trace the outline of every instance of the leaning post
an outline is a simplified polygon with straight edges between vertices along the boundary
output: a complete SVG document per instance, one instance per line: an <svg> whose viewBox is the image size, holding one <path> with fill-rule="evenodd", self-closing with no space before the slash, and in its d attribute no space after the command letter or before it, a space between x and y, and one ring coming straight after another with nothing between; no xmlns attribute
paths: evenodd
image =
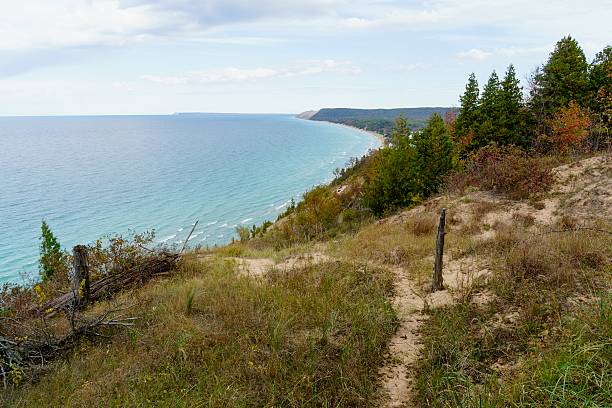
<svg viewBox="0 0 612 408"><path fill-rule="evenodd" d="M89 302L90 296L90 283L89 268L87 256L87 246L83 245L78 245L73 248L73 266L74 268L73 285L75 291L77 304L80 306L84 306Z"/></svg>
<svg viewBox="0 0 612 408"><path fill-rule="evenodd" d="M443 279L442 275L443 263L444 241L445 233L445 220L446 210L444 207L441 211L438 228L436 243L436 249L434 270L432 280L432 293L443 289Z"/></svg>

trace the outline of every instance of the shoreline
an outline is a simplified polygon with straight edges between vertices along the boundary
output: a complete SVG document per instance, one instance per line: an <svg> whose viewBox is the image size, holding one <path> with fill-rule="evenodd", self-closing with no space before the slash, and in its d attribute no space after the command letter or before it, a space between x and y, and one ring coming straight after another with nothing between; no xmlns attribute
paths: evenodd
<svg viewBox="0 0 612 408"><path fill-rule="evenodd" d="M353 126L345 124L327 121L319 121L322 122L329 123L335 125L359 131L359 132L367 134L375 138L380 142L380 146L378 148L384 147L386 143L385 141L385 137L381 134L376 132L363 129Z"/></svg>
<svg viewBox="0 0 612 408"><path fill-rule="evenodd" d="M363 129L353 126L341 123L331 122L332 121L315 120L298 117L300 116L295 116L297 119L315 122L321 122L331 124L337 126L343 127L358 131L366 134L377 139L379 141L380 145L378 148L384 147L386 144L385 137L381 134L376 132Z"/></svg>

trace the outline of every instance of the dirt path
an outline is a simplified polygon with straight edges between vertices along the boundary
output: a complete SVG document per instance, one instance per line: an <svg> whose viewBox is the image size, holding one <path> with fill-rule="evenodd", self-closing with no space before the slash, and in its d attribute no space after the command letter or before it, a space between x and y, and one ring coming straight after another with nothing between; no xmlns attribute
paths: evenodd
<svg viewBox="0 0 612 408"><path fill-rule="evenodd" d="M260 276L274 268L280 270L288 270L329 261L335 259L320 252L314 252L288 258L280 262L276 262L273 258L252 258L226 257L223 259L234 261L236 264L238 272L248 276ZM200 258L203 259L211 258L211 255L206 255Z"/></svg>
<svg viewBox="0 0 612 408"><path fill-rule="evenodd" d="M416 406L415 397L414 371L422 348L418 331L422 322L428 318L426 307L435 308L450 304L454 301L454 295L460 292L465 286L470 286L474 279L486 275L489 271L482 263L470 257L451 260L445 257L444 280L445 289L434 293L423 293L423 288L418 287L417 283L410 277L404 268L393 266L379 265L392 271L396 279L396 292L393 304L399 318L399 327L390 342L386 364L379 371L385 395L384 406L390 408ZM433 257L431 261L433 267Z"/></svg>
<svg viewBox="0 0 612 408"><path fill-rule="evenodd" d="M379 371L383 384L383 388L387 398L386 407L401 407L412 402L414 384L412 375L408 372L415 364L419 355L421 346L418 336L418 328L424 317L421 313L424 305L423 299L416 294L412 281L407 275L403 268L397 267L390 268L396 278L396 293L393 303L399 319L399 327L390 342L389 346L387 362Z"/></svg>

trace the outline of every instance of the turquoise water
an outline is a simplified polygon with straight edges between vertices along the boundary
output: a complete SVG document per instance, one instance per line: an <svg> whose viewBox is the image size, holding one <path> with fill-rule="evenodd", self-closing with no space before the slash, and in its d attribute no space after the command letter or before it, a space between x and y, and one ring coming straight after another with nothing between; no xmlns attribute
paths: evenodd
<svg viewBox="0 0 612 408"><path fill-rule="evenodd" d="M376 139L359 131L326 123L301 120L287 115L241 115L207 114L194 116L13 117L0 118L0 281L21 282L21 276L36 274L41 219L46 220L64 247L69 248L78 243L89 243L106 234L155 229L157 244L179 244L186 237L194 221L200 220L189 245L208 245L226 243L234 236L236 225L248 226L275 219L292 198L297 198L312 186L331 180L334 168L343 166L349 158L363 155L367 150L378 146Z"/></svg>

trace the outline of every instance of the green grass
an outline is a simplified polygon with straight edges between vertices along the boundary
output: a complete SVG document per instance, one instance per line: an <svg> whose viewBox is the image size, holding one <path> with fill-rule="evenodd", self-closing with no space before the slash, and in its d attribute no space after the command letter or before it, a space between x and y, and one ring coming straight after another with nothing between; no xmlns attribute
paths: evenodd
<svg viewBox="0 0 612 408"><path fill-rule="evenodd" d="M85 343L66 361L59 361L51 365L39 382L4 392L0 398L4 406L94 407L98 406L221 407L375 406L378 386L377 372L397 320L389 302L392 289L392 278L383 270L360 267L348 263L334 262L283 273L273 273L261 279L244 277L234 273L231 262L213 259L206 264L192 259L183 265L180 276L168 281L149 284L140 290L122 295L115 302L137 302L129 314L141 316L138 326L128 331L119 331L106 343ZM101 303L96 309L109 306Z"/></svg>

